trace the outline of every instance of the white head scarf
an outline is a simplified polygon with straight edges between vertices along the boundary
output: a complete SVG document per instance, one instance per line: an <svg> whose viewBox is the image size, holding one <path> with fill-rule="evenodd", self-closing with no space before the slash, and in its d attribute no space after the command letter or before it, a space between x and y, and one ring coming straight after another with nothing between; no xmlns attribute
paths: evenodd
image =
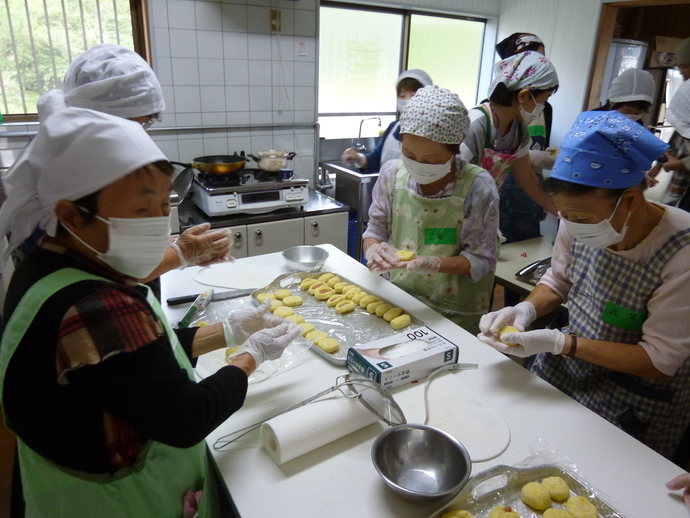
<svg viewBox="0 0 690 518"><path fill-rule="evenodd" d="M685 138L690 139L690 80L684 82L674 95L669 104L666 113L666 120Z"/></svg>
<svg viewBox="0 0 690 518"><path fill-rule="evenodd" d="M403 79L409 78L417 80L423 87L433 85L433 82L428 73L423 70L419 69L410 69L401 73L398 78L396 82L396 86L400 84Z"/></svg>
<svg viewBox="0 0 690 518"><path fill-rule="evenodd" d="M634 101L646 101L652 103L654 99L654 90L655 88L653 76L647 71L636 69L627 69L617 76L612 82L609 91L608 100L612 103L620 103Z"/></svg>
<svg viewBox="0 0 690 518"><path fill-rule="evenodd" d="M544 90L555 88L560 83L554 66L545 56L535 51L525 51L500 61L494 65L493 74L494 78L487 93L490 98L498 83L504 83L509 91L513 91L526 89L531 90Z"/></svg>
<svg viewBox="0 0 690 518"><path fill-rule="evenodd" d="M38 134L31 147L24 152L23 157L32 176L13 186L0 210L0 231L4 236L11 231L11 237L6 257L32 234L37 225L46 230L49 235L55 236L58 221L54 211L55 204L60 200L74 201L99 190L147 164L167 159L147 134L140 124L118 117L82 108L67 108L53 114L40 126Z"/></svg>
<svg viewBox="0 0 690 518"><path fill-rule="evenodd" d="M427 86L418 90L414 96L410 99L401 116L400 123L400 134L408 133L427 138L435 142L446 144L460 144L465 137L469 128L469 119L467 110L458 95L446 89L435 86Z"/></svg>

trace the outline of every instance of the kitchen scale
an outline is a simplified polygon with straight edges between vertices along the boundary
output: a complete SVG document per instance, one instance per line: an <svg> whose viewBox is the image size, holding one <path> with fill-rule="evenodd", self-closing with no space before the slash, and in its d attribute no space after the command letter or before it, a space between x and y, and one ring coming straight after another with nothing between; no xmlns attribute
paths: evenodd
<svg viewBox="0 0 690 518"><path fill-rule="evenodd" d="M226 175L202 173L198 173L192 185L192 200L207 216L220 216L241 213L257 214L270 212L279 209L289 207L304 207L308 201L308 180L299 178L281 179L278 172L269 172L254 168L246 168L237 173L231 173Z"/></svg>

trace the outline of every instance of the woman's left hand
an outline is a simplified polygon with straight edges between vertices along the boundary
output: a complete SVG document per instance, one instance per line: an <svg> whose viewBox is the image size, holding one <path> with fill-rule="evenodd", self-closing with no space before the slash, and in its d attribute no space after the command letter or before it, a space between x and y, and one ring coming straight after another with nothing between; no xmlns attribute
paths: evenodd
<svg viewBox="0 0 690 518"><path fill-rule="evenodd" d="M486 344L503 353L519 357L526 357L541 353L561 354L564 348L565 342L565 335L558 330L545 329L533 330L535 331L506 333L501 337L506 342L519 344L515 346L510 346L498 339L497 335L490 335L481 333L477 336L479 340Z"/></svg>
<svg viewBox="0 0 690 518"><path fill-rule="evenodd" d="M441 266L441 258L434 256L417 256L413 259L403 263L404 266L408 271L422 274L433 273L438 273Z"/></svg>
<svg viewBox="0 0 690 518"><path fill-rule="evenodd" d="M286 322L285 320L268 312L273 300L269 298L261 305L257 308L249 308L233 311L223 323L223 328L226 342L228 347L233 347L243 343L253 334L263 329L275 327Z"/></svg>

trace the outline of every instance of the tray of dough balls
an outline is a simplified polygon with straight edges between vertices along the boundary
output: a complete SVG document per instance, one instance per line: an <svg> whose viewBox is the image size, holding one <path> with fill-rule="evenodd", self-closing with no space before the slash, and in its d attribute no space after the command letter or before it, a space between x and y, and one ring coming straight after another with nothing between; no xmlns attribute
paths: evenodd
<svg viewBox="0 0 690 518"><path fill-rule="evenodd" d="M471 478L456 497L429 518L626 518L618 511L601 495L579 476L555 465L541 465L527 468L516 468L508 466L496 466Z"/></svg>
<svg viewBox="0 0 690 518"><path fill-rule="evenodd" d="M367 343L408 329L425 325L423 320L405 311L401 308L369 292L347 279L330 272L308 273L299 271L279 276L270 284L253 292L251 296L260 303L269 297L274 300L270 311L305 329L302 335L314 345L311 349L330 362L345 367L349 348Z"/></svg>

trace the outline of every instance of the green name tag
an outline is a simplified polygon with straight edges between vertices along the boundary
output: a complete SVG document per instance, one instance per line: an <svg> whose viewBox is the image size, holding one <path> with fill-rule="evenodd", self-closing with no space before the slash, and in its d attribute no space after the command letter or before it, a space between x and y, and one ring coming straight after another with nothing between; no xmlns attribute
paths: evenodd
<svg viewBox="0 0 690 518"><path fill-rule="evenodd" d="M438 244L445 245L457 245L457 228L427 228L424 232L424 245L431 245Z"/></svg>
<svg viewBox="0 0 690 518"><path fill-rule="evenodd" d="M647 319L648 313L644 312L645 313L636 312L618 305L610 301L607 301L602 315L601 320L614 326L623 329L637 331L641 330L644 322Z"/></svg>
<svg viewBox="0 0 690 518"><path fill-rule="evenodd" d="M528 129L531 136L546 136L546 130L545 126L540 125L538 126L528 126Z"/></svg>

